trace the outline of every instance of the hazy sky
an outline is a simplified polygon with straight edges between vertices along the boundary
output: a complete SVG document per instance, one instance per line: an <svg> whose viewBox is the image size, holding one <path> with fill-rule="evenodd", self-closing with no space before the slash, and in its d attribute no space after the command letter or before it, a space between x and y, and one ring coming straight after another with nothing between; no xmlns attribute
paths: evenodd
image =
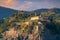
<svg viewBox="0 0 60 40"><path fill-rule="evenodd" d="M52 8L57 7L55 8L60 8L60 0L0 0L0 6L11 8L19 10L30 10L31 11L32 10L44 8Z"/></svg>

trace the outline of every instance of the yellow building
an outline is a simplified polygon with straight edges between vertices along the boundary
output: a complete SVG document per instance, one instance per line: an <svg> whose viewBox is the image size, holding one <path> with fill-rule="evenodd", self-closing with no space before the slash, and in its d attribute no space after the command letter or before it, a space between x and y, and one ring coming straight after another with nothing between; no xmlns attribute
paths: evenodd
<svg viewBox="0 0 60 40"><path fill-rule="evenodd" d="M30 20L39 20L39 16L34 16L33 18L32 16Z"/></svg>

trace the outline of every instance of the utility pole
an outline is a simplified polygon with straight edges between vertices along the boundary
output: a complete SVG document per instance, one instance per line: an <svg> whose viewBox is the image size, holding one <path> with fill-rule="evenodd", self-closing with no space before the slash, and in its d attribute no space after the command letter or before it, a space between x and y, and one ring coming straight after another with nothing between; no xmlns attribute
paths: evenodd
<svg viewBox="0 0 60 40"><path fill-rule="evenodd" d="M35 15L36 17L36 13L35 11Z"/></svg>

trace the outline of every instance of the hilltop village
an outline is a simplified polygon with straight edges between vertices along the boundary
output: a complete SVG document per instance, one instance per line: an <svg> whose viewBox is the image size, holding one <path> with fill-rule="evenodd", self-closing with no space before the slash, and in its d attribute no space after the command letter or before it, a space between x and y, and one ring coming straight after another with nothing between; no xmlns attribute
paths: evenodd
<svg viewBox="0 0 60 40"><path fill-rule="evenodd" d="M60 20L59 20L59 14L55 14L53 11L52 12L51 11L48 11L48 12L43 12L38 14L39 13L33 12L28 14L28 13L20 12L19 11L17 12L8 17L3 19L3 20L1 21L1 25L0 26L2 27L0 28L1 30L0 30L0 33L3 40L57 40L58 37L60 37L59 34L60 32L58 31L58 28L57 28L56 24L54 24L54 22L59 23ZM58 19L59 21L57 21ZM58 16L57 16L58 15ZM57 18L56 17L57 17ZM56 28L57 28L57 29ZM58 31L58 32L57 31Z"/></svg>
<svg viewBox="0 0 60 40"><path fill-rule="evenodd" d="M44 29L44 26L41 21L47 21L49 20L44 20L43 17L42 19L40 14L40 16L35 16L37 15L34 16L30 18L28 19L30 20L19 22L14 22L15 26L13 26L13 27L8 29L8 30L3 33L2 32L3 38L3 40L8 39L6 40L11 40L13 38L15 40L19 40L17 38L20 36L18 35L23 36L19 39L21 40L25 40L29 39L30 40L35 40L36 39L40 40L41 39L39 35L40 35L41 31L42 33ZM13 16L9 21L9 22L13 22L15 19ZM17 28L21 27L20 28L20 29ZM40 17L41 19L40 21ZM28 35L28 38L27 37ZM23 37L23 38L22 39L22 37ZM37 38L37 37L38 37L39 38ZM27 39L26 39L26 38L27 38Z"/></svg>

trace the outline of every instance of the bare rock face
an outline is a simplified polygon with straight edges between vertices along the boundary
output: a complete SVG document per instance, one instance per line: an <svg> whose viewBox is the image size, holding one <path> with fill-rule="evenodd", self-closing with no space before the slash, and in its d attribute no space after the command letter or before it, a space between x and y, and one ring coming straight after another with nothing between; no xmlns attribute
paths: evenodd
<svg viewBox="0 0 60 40"><path fill-rule="evenodd" d="M59 36L60 37L59 35L55 35L51 34L50 30L45 27L44 26L41 22L40 24L34 23L36 24L31 23L33 24L29 26L28 24L26 27L26 25L22 27L21 28L16 30L14 27L9 29L9 30L4 32L3 34L2 32L3 38L3 40L60 40Z"/></svg>
<svg viewBox="0 0 60 40"><path fill-rule="evenodd" d="M10 28L10 29L2 34L3 36L3 40L11 40L12 38L16 39L18 36L17 32L14 28Z"/></svg>
<svg viewBox="0 0 60 40"><path fill-rule="evenodd" d="M17 29L17 30L13 27L13 28L9 28L8 31L6 31L4 33L1 34L3 35L3 40L41 40L41 37L40 37L40 32L42 32L42 30L43 28L42 28L43 26L37 24L37 25L35 25L36 23L35 24L33 22L32 25L29 26L29 25L26 25L22 27L20 29ZM40 30L39 30L40 27ZM41 31L39 32L39 31Z"/></svg>

